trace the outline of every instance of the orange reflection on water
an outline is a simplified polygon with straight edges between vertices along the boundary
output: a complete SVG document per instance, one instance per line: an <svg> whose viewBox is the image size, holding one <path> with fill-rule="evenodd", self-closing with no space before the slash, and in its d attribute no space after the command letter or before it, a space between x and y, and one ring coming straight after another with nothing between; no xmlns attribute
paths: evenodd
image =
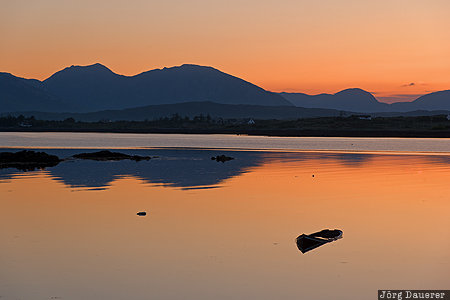
<svg viewBox="0 0 450 300"><path fill-rule="evenodd" d="M244 173L221 182L219 189L186 190L148 183L130 176L117 179L105 190L89 190L68 187L54 180L48 172L39 172L31 176L19 176L0 184L0 231L2 240L0 281L6 298L20 297L26 299L57 296L66 299L146 299L150 295L156 299L297 299L299 291L308 299L357 299L374 297L378 289L391 288L438 289L446 287L450 271L450 205L449 166L446 161L425 156L391 155L370 155L358 160L348 160L338 156L265 154L264 163L250 168ZM304 254L298 252L294 240L300 233L311 233L326 228L338 228L344 231L343 239ZM136 217L137 211L147 211L147 217Z"/></svg>

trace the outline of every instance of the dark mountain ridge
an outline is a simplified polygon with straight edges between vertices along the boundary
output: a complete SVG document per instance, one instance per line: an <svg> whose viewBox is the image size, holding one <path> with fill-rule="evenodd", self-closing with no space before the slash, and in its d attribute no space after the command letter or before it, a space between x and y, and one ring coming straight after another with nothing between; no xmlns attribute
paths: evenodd
<svg viewBox="0 0 450 300"><path fill-rule="evenodd" d="M71 109L72 107L57 97L49 93L41 87L41 82L37 80L20 78L8 73L0 73L0 112L10 112L27 109L28 110L38 110L52 112L57 112Z"/></svg>
<svg viewBox="0 0 450 300"><path fill-rule="evenodd" d="M133 76L125 76L116 74L101 64L97 64L86 67L72 66L56 73L42 83L46 90L58 96L79 106L79 111L94 111L106 109L123 109L148 105L169 104L197 101L210 101L225 104L245 104L275 106L292 106L292 104L277 94L266 91L259 87L236 77L224 73L211 67L207 67L187 64L177 67L152 70Z"/></svg>
<svg viewBox="0 0 450 300"><path fill-rule="evenodd" d="M309 95L301 93L279 93L284 97L298 107L317 108L322 108L342 110L349 110L359 112L382 112L389 111L389 105L384 103L378 102L374 96L368 92L358 88L351 88L339 92L335 94L329 94Z"/></svg>
<svg viewBox="0 0 450 300"><path fill-rule="evenodd" d="M284 92L279 94L298 107L315 108L321 108L353 111L361 113L403 112L409 112L421 110L433 111L434 110L450 110L450 90L437 92L424 95L411 102L401 102L389 104L380 102L370 93L358 88L351 88L339 92L335 94L329 94L309 95L302 93L288 93Z"/></svg>
<svg viewBox="0 0 450 300"><path fill-rule="evenodd" d="M20 78L7 73L0 77L0 92L2 105L0 112L25 111L33 110L55 112L85 112L112 109L123 109L150 105L169 104L197 101L209 101L225 104L242 104L272 106L292 106L292 104L276 93L272 93L246 81L210 67L186 64L178 67L165 68L148 71L132 76L126 76L117 74L101 64L97 63L89 66L71 66L57 72L44 81Z"/></svg>
<svg viewBox="0 0 450 300"><path fill-rule="evenodd" d="M57 72L44 81L20 78L7 73L0 73L0 113L23 111L58 112L95 112L107 110L119 110L152 106L155 110L158 105L166 105L191 102L211 102L230 105L248 105L278 107L290 107L294 106L308 108L330 109L363 113L373 113L445 110L450 110L450 90L437 92L424 95L411 102L387 104L380 102L369 92L357 88L347 89L334 94L309 95L301 93L272 93L244 80L210 67L188 64L176 67L151 70L132 76L118 75L100 63L87 66L72 66Z"/></svg>

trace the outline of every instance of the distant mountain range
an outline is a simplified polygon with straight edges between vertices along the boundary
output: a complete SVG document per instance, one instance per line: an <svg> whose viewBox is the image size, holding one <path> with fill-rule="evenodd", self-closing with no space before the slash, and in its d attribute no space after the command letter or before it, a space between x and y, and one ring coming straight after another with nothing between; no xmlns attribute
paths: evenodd
<svg viewBox="0 0 450 300"><path fill-rule="evenodd" d="M358 112L363 113L388 112L407 112L421 110L426 110L430 111L437 110L450 110L450 90L437 92L424 95L411 102L400 102L389 104L380 102L370 93L361 89L354 88L344 90L334 94L329 94L309 95L301 93L280 93L280 95L298 107L313 108L320 108L333 109Z"/></svg>
<svg viewBox="0 0 450 300"><path fill-rule="evenodd" d="M404 112L420 110L450 110L450 90L427 94L412 102L388 104L379 102L372 94L360 89L349 89L333 94L310 95L299 93L273 93L248 82L210 67L187 64L177 67L152 70L133 76L118 75L100 63L88 66L71 66L54 74L44 81L20 78L8 73L0 73L0 113L18 112L85 113L100 112L96 115L105 114L104 110L115 110L111 114L120 115L129 119L134 116L141 118L146 111L147 119L164 113L186 115L208 113L213 116L230 117L254 117L261 116L286 118L305 115L318 116L317 113L322 113L326 116L335 115L340 111L364 113ZM297 108L317 109L312 111ZM183 106L182 103L190 103ZM266 107L272 107L269 111Z"/></svg>
<svg viewBox="0 0 450 300"><path fill-rule="evenodd" d="M330 108L340 110L348 110L362 112L372 112L387 111L390 105L378 102L376 98L370 93L360 89L347 89L334 94L307 95L302 93L280 93L284 98L288 100L296 106L308 108Z"/></svg>
<svg viewBox="0 0 450 300"><path fill-rule="evenodd" d="M28 80L4 73L0 78L0 94L2 99L7 99L8 106L0 108L1 112L32 110L59 112L65 111L76 112L89 112L110 109L123 109L150 105L169 104L197 101L209 101L225 104L242 104L272 106L292 106L292 104L278 94L266 91L259 87L236 77L224 73L213 68L194 65L184 65L177 67L152 70L133 76L125 76L116 74L100 63L88 66L74 66L63 69L42 82L35 80Z"/></svg>

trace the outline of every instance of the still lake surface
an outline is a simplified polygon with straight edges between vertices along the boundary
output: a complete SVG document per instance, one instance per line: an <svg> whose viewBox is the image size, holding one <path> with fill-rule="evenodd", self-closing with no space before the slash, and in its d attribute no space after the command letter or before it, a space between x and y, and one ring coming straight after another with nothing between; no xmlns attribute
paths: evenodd
<svg viewBox="0 0 450 300"><path fill-rule="evenodd" d="M450 289L450 139L285 138L214 135L157 135L70 133L0 133L0 151L16 151L20 149L36 149L65 158L77 153L100 149L119 149L123 153L153 156L150 161L127 161L107 162L68 160L48 169L25 172L11 168L0 170L0 299L236 299L376 299L377 289ZM344 230L343 238L302 254L297 248L295 238L303 233L312 233L326 228ZM213 161L210 157L222 154L233 156L234 160L223 163ZM147 211L147 217L136 216L138 211Z"/></svg>

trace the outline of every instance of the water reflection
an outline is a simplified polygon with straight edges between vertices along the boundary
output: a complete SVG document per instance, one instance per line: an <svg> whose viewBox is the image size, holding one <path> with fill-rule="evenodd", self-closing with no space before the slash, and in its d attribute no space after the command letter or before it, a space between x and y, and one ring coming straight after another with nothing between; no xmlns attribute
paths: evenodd
<svg viewBox="0 0 450 300"><path fill-rule="evenodd" d="M293 153L166 150L130 150L129 154L160 156L147 162L105 162L67 161L44 171L22 172L11 169L0 171L8 179L0 184L0 287L2 299L107 299L111 300L132 299L218 299L299 299L299 290L303 299L327 300L332 299L370 299L380 287L438 289L448 285L450 256L449 184L450 166L446 158L420 155L385 155L310 153ZM345 239L330 243L302 255L292 240L301 233L311 233L323 228L339 228L346 233ZM233 161L218 163L209 158L223 154L235 157ZM84 151L58 150L58 156L65 157ZM79 192L69 188L69 180L82 187ZM188 179L179 179L179 168ZM137 212L147 212L146 217L137 216Z"/></svg>
<svg viewBox="0 0 450 300"><path fill-rule="evenodd" d="M67 160L54 167L46 169L52 177L70 187L99 188L110 186L113 181L119 178L131 176L142 180L147 183L192 189L197 188L212 188L229 178L245 173L248 169L262 164L264 160L262 153L241 151L231 153L226 151L188 150L121 150L120 152L131 154L137 153L154 157L149 161L132 161L128 160L116 161ZM10 168L0 170L0 179L8 179L20 173L19 171ZM236 158L223 163L218 163L210 158L219 154L225 154ZM81 151L67 150L46 150L49 152L56 153L61 157L68 157Z"/></svg>
<svg viewBox="0 0 450 300"><path fill-rule="evenodd" d="M282 162L286 165L292 164L296 168L302 164L306 166L315 166L318 170L337 163L346 167L362 168L374 159L377 155L366 153L331 153L287 152L239 151L196 150L175 149L128 149L119 151L131 155L146 155L154 157L149 161L132 161L128 160L116 161L99 161L72 159L66 160L55 166L46 168L46 172L54 179L71 188L85 188L91 190L101 190L109 187L113 181L126 177L133 177L141 180L145 183L185 189L208 189L220 187L225 180L238 176L266 163ZM405 157L420 158L433 164L446 166L450 165L450 156L440 155L424 155L420 156L414 155L384 155L405 164ZM0 169L0 180L7 180L22 174L33 174L12 168ZM45 149L47 153L57 155L63 159L84 151L70 149ZM210 158L218 155L224 155L236 158L225 163L218 163Z"/></svg>

